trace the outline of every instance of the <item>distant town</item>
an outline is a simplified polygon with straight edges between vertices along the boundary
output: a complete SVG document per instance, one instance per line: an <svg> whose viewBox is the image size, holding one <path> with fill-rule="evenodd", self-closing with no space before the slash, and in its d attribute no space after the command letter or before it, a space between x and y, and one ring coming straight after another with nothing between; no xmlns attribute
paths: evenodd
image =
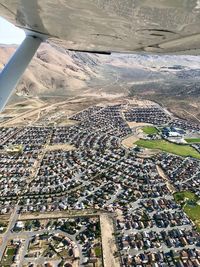
<svg viewBox="0 0 200 267"><path fill-rule="evenodd" d="M15 126L1 125L0 134L0 267L16 266L29 267L51 266L56 267L132 267L200 267L200 123L195 123L177 117L155 102L127 98L107 104L101 103L87 107L68 116L63 110L52 113L42 111L32 124Z"/></svg>

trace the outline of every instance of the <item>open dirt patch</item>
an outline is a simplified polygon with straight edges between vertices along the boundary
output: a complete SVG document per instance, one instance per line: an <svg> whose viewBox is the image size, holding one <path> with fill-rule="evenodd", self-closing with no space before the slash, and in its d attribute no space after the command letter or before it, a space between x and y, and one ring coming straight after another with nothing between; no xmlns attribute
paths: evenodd
<svg viewBox="0 0 200 267"><path fill-rule="evenodd" d="M75 146L68 144L57 144L53 145L49 145L44 149L47 151L61 150L68 151L77 149L75 147Z"/></svg>
<svg viewBox="0 0 200 267"><path fill-rule="evenodd" d="M122 145L127 148L131 148L135 146L135 144L134 143L139 140L139 137L138 137L134 135L133 135L131 136L130 136L127 138L123 140L122 141Z"/></svg>
<svg viewBox="0 0 200 267"><path fill-rule="evenodd" d="M61 120L58 122L59 126L69 126L78 124L79 122L75 120L65 119L62 120L64 121Z"/></svg>
<svg viewBox="0 0 200 267"><path fill-rule="evenodd" d="M130 122L126 121L130 128L137 127L148 126L152 124L146 123L132 122Z"/></svg>
<svg viewBox="0 0 200 267"><path fill-rule="evenodd" d="M173 195L174 191L175 193L176 191L175 187L171 184L169 179L166 175L163 170L160 166L156 165L156 168L160 176L161 177L162 177L164 181L165 181L167 186L169 190Z"/></svg>
<svg viewBox="0 0 200 267"><path fill-rule="evenodd" d="M116 257L118 251L117 248L115 240L115 236L113 235L114 231L114 227L112 219L108 216L108 215L104 214L100 216L101 229L102 237L103 258L103 259L105 267L120 267L120 262L119 257Z"/></svg>

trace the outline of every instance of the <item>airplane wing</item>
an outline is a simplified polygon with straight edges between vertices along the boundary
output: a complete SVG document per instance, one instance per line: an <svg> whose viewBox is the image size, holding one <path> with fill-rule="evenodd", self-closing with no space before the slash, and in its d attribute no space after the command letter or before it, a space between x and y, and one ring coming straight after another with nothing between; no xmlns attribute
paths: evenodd
<svg viewBox="0 0 200 267"><path fill-rule="evenodd" d="M67 49L73 50L104 53L115 52L125 52L132 53L141 52L154 53L195 54L199 54L200 50L200 0L0 0L0 15L17 26L24 29L28 36L25 40L20 51L16 53L7 67L2 72L0 76L0 110L4 107L13 89L13 85L16 84L30 61L40 42L48 39L63 46ZM18 68L19 72L15 72L16 68L16 62L23 56L23 61ZM7 82L7 77L11 77L12 83ZM7 89L2 94L3 87Z"/></svg>
<svg viewBox="0 0 200 267"><path fill-rule="evenodd" d="M69 49L85 51L128 52L147 52L162 53L179 52L185 54L195 54L200 47L200 0L30 0L0 0L0 15L16 25L26 30L45 35L55 42L60 43Z"/></svg>

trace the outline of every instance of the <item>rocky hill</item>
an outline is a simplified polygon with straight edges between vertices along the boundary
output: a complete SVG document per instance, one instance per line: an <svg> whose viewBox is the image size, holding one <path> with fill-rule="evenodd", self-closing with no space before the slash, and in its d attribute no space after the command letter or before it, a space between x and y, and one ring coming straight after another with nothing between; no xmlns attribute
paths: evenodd
<svg viewBox="0 0 200 267"><path fill-rule="evenodd" d="M51 96L78 96L91 95L100 97L106 94L120 96L131 96L154 100L167 107L180 116L196 120L200 120L200 62L199 57L191 56L179 56L141 55L137 54L133 55L127 55L115 54L108 56L72 52L51 43L45 43L40 47L21 80L13 97L17 95L20 96L36 96L40 97ZM0 46L0 68L2 68L16 48L15 46Z"/></svg>
<svg viewBox="0 0 200 267"><path fill-rule="evenodd" d="M199 122L200 118L200 58L197 56L178 56L166 55L162 56L154 55L122 55L116 54L106 60L105 65L106 63L106 74L101 76L115 73L118 82L121 86L120 91L124 90L124 94L128 92L128 96L136 96L155 101L168 107L173 112L182 117L186 117Z"/></svg>
<svg viewBox="0 0 200 267"><path fill-rule="evenodd" d="M53 94L60 95L73 94L79 89L87 87L87 82L93 77L100 78L98 73L97 66L99 65L99 61L98 56L80 53L76 53L65 50L65 49L49 43L43 43L40 47L30 64L17 87L16 94L21 95L32 96L39 95L37 96ZM15 46L6 46L0 45L0 66L2 69L4 65L8 60L8 59L14 52L16 48Z"/></svg>

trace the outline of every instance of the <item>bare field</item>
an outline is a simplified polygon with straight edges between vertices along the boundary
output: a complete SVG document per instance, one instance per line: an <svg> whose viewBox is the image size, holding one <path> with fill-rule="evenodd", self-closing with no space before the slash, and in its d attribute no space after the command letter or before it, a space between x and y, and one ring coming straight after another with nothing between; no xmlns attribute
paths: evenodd
<svg viewBox="0 0 200 267"><path fill-rule="evenodd" d="M149 100L140 100L135 98L132 98L128 99L128 102L133 105L140 106L146 106L155 105L155 103L153 101Z"/></svg>
<svg viewBox="0 0 200 267"><path fill-rule="evenodd" d="M68 144L58 144L54 145L49 145L44 149L47 151L61 150L68 151L77 149L75 147L75 146Z"/></svg>
<svg viewBox="0 0 200 267"><path fill-rule="evenodd" d="M169 179L166 175L163 170L160 166L156 165L156 168L160 176L161 177L162 177L164 181L165 181L168 188L171 193L177 192L176 191L176 190L174 186L171 184Z"/></svg>
<svg viewBox="0 0 200 267"><path fill-rule="evenodd" d="M107 215L106 214L102 214L101 216L100 214L100 219L101 229L102 239L103 257L104 267L120 267L120 262L119 257L116 257L118 251L117 248L115 240L114 231L114 227L112 219Z"/></svg>
<svg viewBox="0 0 200 267"><path fill-rule="evenodd" d="M145 149L145 150L140 152L138 155L138 157L145 158L150 158L155 155L160 153L160 151L155 149Z"/></svg>
<svg viewBox="0 0 200 267"><path fill-rule="evenodd" d="M132 122L128 122L127 120L127 124L128 124L130 128L137 127L147 126L152 125L148 123L144 123Z"/></svg>
<svg viewBox="0 0 200 267"><path fill-rule="evenodd" d="M131 148L135 146L135 144L134 143L139 140L139 137L138 137L134 135L131 136L130 136L127 138L122 140L122 145L126 148Z"/></svg>
<svg viewBox="0 0 200 267"><path fill-rule="evenodd" d="M64 121L60 120L61 121L57 124L60 126L68 126L75 125L79 122L78 121L67 119L62 120Z"/></svg>
<svg viewBox="0 0 200 267"><path fill-rule="evenodd" d="M50 212L38 213L40 212L24 213L20 214L19 219L20 220L25 220L42 219L56 218L71 217L89 216L96 216L100 215L101 211L94 210L90 209L86 210L72 210L58 211Z"/></svg>

